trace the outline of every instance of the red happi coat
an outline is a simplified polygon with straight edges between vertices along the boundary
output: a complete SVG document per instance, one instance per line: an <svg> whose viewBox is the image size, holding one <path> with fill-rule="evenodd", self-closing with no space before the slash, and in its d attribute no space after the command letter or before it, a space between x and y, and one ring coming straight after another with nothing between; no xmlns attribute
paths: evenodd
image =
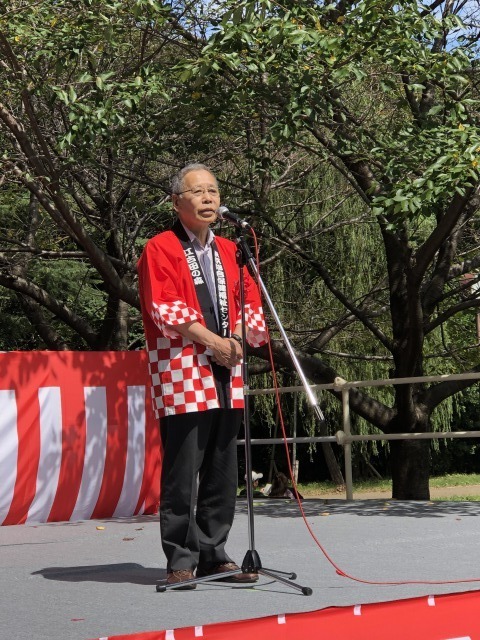
<svg viewBox="0 0 480 640"><path fill-rule="evenodd" d="M205 353L207 348L182 336L174 330L173 326L197 320L205 326L194 284L181 243L172 231L166 231L149 240L138 263L139 283L143 320L146 338L153 404L157 417L219 408L219 402L209 357ZM230 332L241 319L240 304L239 270L236 259L236 245L232 241L216 236L215 241L224 269L227 285ZM266 328L257 286L245 267L245 314L247 341L253 347L264 345L267 340ZM231 369L229 389L230 408L243 408L243 384L240 364Z"/></svg>

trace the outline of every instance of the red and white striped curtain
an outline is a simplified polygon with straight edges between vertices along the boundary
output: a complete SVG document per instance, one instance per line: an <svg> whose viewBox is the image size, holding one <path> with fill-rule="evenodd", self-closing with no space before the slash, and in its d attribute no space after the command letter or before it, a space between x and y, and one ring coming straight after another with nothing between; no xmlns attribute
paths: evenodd
<svg viewBox="0 0 480 640"><path fill-rule="evenodd" d="M0 524L6 525L116 517L155 513L159 502L159 482L160 454L158 425L151 408L146 355L144 351L129 352L9 352L0 354Z"/></svg>

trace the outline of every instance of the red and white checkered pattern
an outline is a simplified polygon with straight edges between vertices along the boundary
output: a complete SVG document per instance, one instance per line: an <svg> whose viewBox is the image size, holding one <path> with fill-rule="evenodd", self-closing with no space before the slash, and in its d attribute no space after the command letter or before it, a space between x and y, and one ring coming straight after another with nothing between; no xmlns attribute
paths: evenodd
<svg viewBox="0 0 480 640"><path fill-rule="evenodd" d="M197 297L195 288L181 244L172 232L163 232L148 242L139 263L139 280L152 386L153 407L158 417L216 408L220 406L208 353L204 346L190 341L175 331L175 326L194 321L204 322ZM226 276L231 332L242 317L239 307L239 273L234 242L218 237L216 241ZM258 289L245 268L245 295L246 339L251 346L256 347L266 343L267 337ZM242 371L239 364L230 371L230 408L244 408Z"/></svg>
<svg viewBox="0 0 480 640"><path fill-rule="evenodd" d="M202 315L181 301L168 304L154 304L151 315L164 337L157 337L153 350L148 346L149 367L152 384L151 391L154 410L158 416L178 414L220 408L212 369L204 346L190 341L172 330L172 326L201 319ZM254 308L250 305L246 305L245 317L247 332L247 340L251 346L256 347L265 344L265 324L261 308ZM231 408L243 408L244 404L243 383L241 365L237 365L231 372L230 394Z"/></svg>
<svg viewBox="0 0 480 640"><path fill-rule="evenodd" d="M245 304L245 321L246 325L247 341L249 345L255 348L266 344L266 331L267 331L264 317L262 307L254 307L249 304Z"/></svg>
<svg viewBox="0 0 480 640"><path fill-rule="evenodd" d="M179 300L170 303L158 304L152 301L152 319L164 335L175 338L179 336L177 332L169 330L168 325L176 325L199 320L202 318L202 314L189 306L184 302Z"/></svg>
<svg viewBox="0 0 480 640"><path fill-rule="evenodd" d="M219 407L215 384L208 358L202 345L193 343L182 337L173 338L158 337L156 341L156 348L148 350L149 366L152 384L151 390L154 409L158 416L185 413L210 409Z"/></svg>

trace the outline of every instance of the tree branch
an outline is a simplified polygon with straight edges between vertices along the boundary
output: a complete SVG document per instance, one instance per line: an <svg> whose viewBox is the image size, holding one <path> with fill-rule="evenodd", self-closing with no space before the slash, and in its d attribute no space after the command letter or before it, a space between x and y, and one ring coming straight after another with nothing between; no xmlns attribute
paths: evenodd
<svg viewBox="0 0 480 640"><path fill-rule="evenodd" d="M24 278L0 271L0 285L28 297L46 309L50 311L78 333L85 341L90 348L94 348L97 340L97 334L85 320L78 316L67 307L54 298L48 293L30 281Z"/></svg>

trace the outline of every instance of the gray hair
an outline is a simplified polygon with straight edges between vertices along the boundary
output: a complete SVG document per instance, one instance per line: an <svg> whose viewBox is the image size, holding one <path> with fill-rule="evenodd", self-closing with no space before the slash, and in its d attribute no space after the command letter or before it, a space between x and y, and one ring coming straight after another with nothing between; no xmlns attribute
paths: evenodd
<svg viewBox="0 0 480 640"><path fill-rule="evenodd" d="M171 194L178 194L182 192L184 188L184 179L186 175L190 172L195 171L207 171L215 177L211 169L207 166L201 163L190 163L183 167L173 178L171 182Z"/></svg>

